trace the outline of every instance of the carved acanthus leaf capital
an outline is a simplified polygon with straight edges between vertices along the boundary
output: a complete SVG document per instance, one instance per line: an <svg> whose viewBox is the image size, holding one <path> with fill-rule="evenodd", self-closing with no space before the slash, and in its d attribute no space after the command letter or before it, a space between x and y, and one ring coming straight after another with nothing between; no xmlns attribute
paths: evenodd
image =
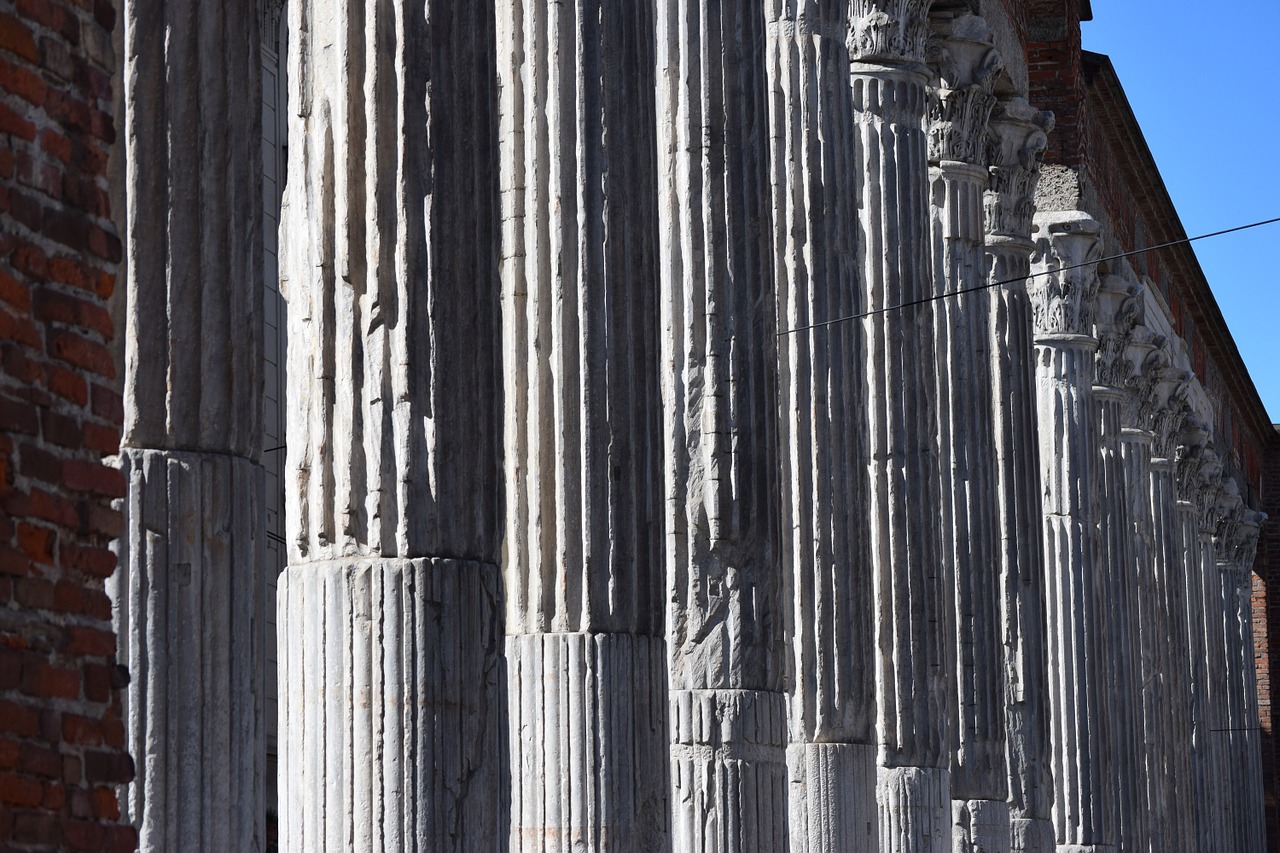
<svg viewBox="0 0 1280 853"><path fill-rule="evenodd" d="M1226 485L1222 476L1223 466L1218 454L1207 446L1203 452L1203 458L1200 465L1200 482L1198 506L1199 512L1199 528L1202 534L1213 535L1216 531L1218 516L1218 503Z"/></svg>
<svg viewBox="0 0 1280 853"><path fill-rule="evenodd" d="M1134 342L1135 331L1144 318L1143 288L1139 285L1130 284L1120 276L1108 275L1103 277L1098 298L1097 325L1098 351L1096 355L1097 373L1097 384L1124 389L1135 374L1134 368L1127 351Z"/></svg>
<svg viewBox="0 0 1280 853"><path fill-rule="evenodd" d="M1100 284L1097 265L1101 252L1100 227L1098 222L1082 211L1062 211L1035 215L1034 224L1035 247L1032 259L1032 274L1027 287L1032 306L1034 331L1037 337L1068 335L1092 336L1097 291Z"/></svg>
<svg viewBox="0 0 1280 853"><path fill-rule="evenodd" d="M928 10L932 0L852 0L850 10L850 25L847 38L847 44L851 61L903 63L924 63L928 30Z"/></svg>
<svg viewBox="0 0 1280 853"><path fill-rule="evenodd" d="M985 22L978 16L967 14L958 17L935 19L935 31L927 46L929 64L935 76L928 104L929 156L931 162L952 161L981 165L984 161L989 119L996 103L993 90L996 75L1004 67L1003 59L995 49L990 31Z"/></svg>
<svg viewBox="0 0 1280 853"><path fill-rule="evenodd" d="M985 229L989 235L1024 240L1030 237L1035 209L1034 195L1041 163L1054 122L1053 113L1046 111L1038 111L1020 97L1000 102L989 124L987 155L991 179L990 188L984 196Z"/></svg>
<svg viewBox="0 0 1280 853"><path fill-rule="evenodd" d="M1225 478L1218 493L1215 509L1214 540L1221 561L1233 562L1239 527L1245 509L1237 483L1233 478Z"/></svg>
<svg viewBox="0 0 1280 853"><path fill-rule="evenodd" d="M1152 399L1156 402L1151 414L1151 430L1154 436L1152 448L1153 457L1164 459L1175 458L1178 434L1190 410L1187 398L1190 391L1190 384L1193 374L1176 368L1162 367L1159 371L1159 381ZM1162 349L1157 352L1168 352Z"/></svg>
<svg viewBox="0 0 1280 853"><path fill-rule="evenodd" d="M1216 461L1216 454L1206 446L1210 436L1208 424L1193 412L1184 419L1182 429L1179 435L1177 453L1175 458L1176 470L1177 496L1178 500L1195 506L1199 504L1202 493L1207 486L1206 476L1208 464Z"/></svg>
<svg viewBox="0 0 1280 853"><path fill-rule="evenodd" d="M1241 514L1234 532L1234 537L1230 544L1230 559L1235 563L1238 570L1246 573L1252 570L1255 560L1258 541L1262 525L1269 518L1266 513L1245 508Z"/></svg>

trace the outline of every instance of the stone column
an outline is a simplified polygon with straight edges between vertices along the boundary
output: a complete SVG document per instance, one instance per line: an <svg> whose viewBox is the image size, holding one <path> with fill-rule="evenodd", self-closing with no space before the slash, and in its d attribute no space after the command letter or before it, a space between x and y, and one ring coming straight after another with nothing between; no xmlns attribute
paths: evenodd
<svg viewBox="0 0 1280 853"><path fill-rule="evenodd" d="M985 291L987 264L983 243L988 121L997 100L991 92L1002 62L984 20L971 14L939 14L934 17L934 36L929 45L930 63L938 78L930 91L928 118L933 257L932 261L934 310L940 526L940 572L950 591L946 670L953 681L947 693L954 704L949 715L955 727L951 751L952 843L967 850L1008 851L1010 836L1003 686L1003 633L1000 618L1002 601L996 463L990 452L994 440L989 296Z"/></svg>
<svg viewBox="0 0 1280 853"><path fill-rule="evenodd" d="M1094 393L1099 439L1095 489L1099 500L1095 510L1100 523L1100 567L1104 574L1105 593L1102 600L1112 672L1104 687L1114 749L1113 764L1117 798L1114 811L1120 850L1136 850L1148 839L1146 809L1141 690L1139 679L1139 607L1131 498L1134 488L1144 493L1147 475L1143 460L1149 457L1150 433L1133 428L1130 413L1135 407L1135 372L1128 352L1147 331L1138 325L1142 317L1142 287L1128 285L1120 276L1104 276L1100 292L1096 325L1099 342Z"/></svg>
<svg viewBox="0 0 1280 853"><path fill-rule="evenodd" d="M861 371L862 324L848 321L809 329L812 324L858 314L864 307L858 266L853 114L845 36L847 2L770 0L766 25L772 201L776 219L772 237L779 331L802 329L779 337L780 433L786 630L795 676L788 754L791 850L801 853L874 850L877 843L876 772L872 571L864 520L867 483Z"/></svg>
<svg viewBox="0 0 1280 853"><path fill-rule="evenodd" d="M1219 734L1223 760L1222 779L1227 805L1220 850L1259 850L1265 847L1262 824L1261 799L1261 770L1258 760L1256 693L1253 676L1254 654L1252 642L1251 576L1260 526L1267 516L1249 509L1243 504L1234 481L1229 481L1224 499L1219 502L1220 519L1216 537L1218 547L1217 558L1222 580L1222 620L1225 642L1223 678L1224 697L1219 706L1225 710L1225 718Z"/></svg>
<svg viewBox="0 0 1280 853"><path fill-rule="evenodd" d="M1097 452L1092 395L1096 341L1092 336L1092 317L1099 282L1095 263L1100 253L1099 224L1082 212L1068 211L1036 215L1036 252L1028 288L1032 301L1036 348L1037 395L1046 556L1048 651L1056 800L1053 808L1060 853L1100 853L1115 849L1114 828L1105 821L1114 792L1109 778L1108 745L1098 724L1107 713L1103 700L1101 646L1100 579L1096 520L1092 516L1094 456Z"/></svg>
<svg viewBox="0 0 1280 853"><path fill-rule="evenodd" d="M1206 675L1203 731L1205 748L1207 785L1211 795L1208 824L1197 831L1208 839L1205 848L1213 853L1223 853L1232 849L1227 833L1231 781L1226 768L1226 735L1228 712L1225 704L1226 676L1225 621L1221 570L1219 566L1217 533L1222 519L1223 502L1228 498L1228 483L1234 489L1234 483L1221 477L1222 466L1217 466L1203 501L1200 525L1202 566L1200 575L1203 586L1204 609L1202 615L1206 652Z"/></svg>
<svg viewBox="0 0 1280 853"><path fill-rule="evenodd" d="M1238 729L1242 726L1241 715L1243 684L1240 655L1240 635L1237 614L1238 581L1235 551L1240 524L1246 511L1235 479L1226 478L1217 503L1214 539L1215 585L1209 630L1214 632L1217 657L1213 670L1215 674L1214 723L1210 729L1216 755L1216 785L1220 793L1215 821L1215 851L1243 850L1244 839L1240 831L1243 787L1238 766L1237 741Z"/></svg>
<svg viewBox="0 0 1280 853"><path fill-rule="evenodd" d="M1235 773L1239 783L1240 816L1238 832L1242 850L1263 850L1266 846L1266 838L1261 757L1261 746L1253 636L1252 577L1260 528L1268 517L1265 513L1245 509L1232 542L1232 558L1236 566L1237 593L1235 616L1239 627L1242 694L1240 721L1236 735L1240 757Z"/></svg>
<svg viewBox="0 0 1280 853"><path fill-rule="evenodd" d="M1214 793L1208 783L1207 740L1212 737L1205 715L1207 697L1207 679L1205 623L1205 594L1203 578L1203 548L1213 546L1201 536L1202 505L1210 491L1211 480L1221 469L1215 453L1207 446L1209 437L1208 425L1192 414L1184 422L1177 459L1177 512L1183 581L1186 592L1184 616L1187 638L1187 668L1190 736L1191 780L1193 837L1187 846L1198 851L1211 850L1207 833L1213 819L1209 804Z"/></svg>
<svg viewBox="0 0 1280 853"><path fill-rule="evenodd" d="M504 561L510 726L511 851L648 851L668 848L666 652L663 637L663 569L657 319L654 11L652 2L510 0L498 4L498 68L503 227L501 252L506 537Z"/></svg>
<svg viewBox="0 0 1280 853"><path fill-rule="evenodd" d="M928 3L923 0L853 0L850 10L850 69L856 127L857 196L863 242L857 249L867 296L863 351L870 436L870 542L876 599L875 628L880 657L876 678L880 756L879 793L881 851L942 851L948 847L950 816L948 686L945 663L947 591L939 570L940 528L931 508L936 506L938 487L934 440L932 309L928 304L898 307L926 299L931 291L927 143L924 127L927 73L924 64Z"/></svg>
<svg viewBox="0 0 1280 853"><path fill-rule="evenodd" d="M1017 853L1049 853L1056 845L1051 817L1054 794L1051 761L1045 610L1045 576L1036 407L1032 309L1025 282L1030 268L1035 187L1041 159L1053 121L1052 114L1036 111L1019 97L1001 102L992 119L989 139L990 185L984 197L986 245L992 288L989 292L996 493L999 504L1000 545L999 558L1003 598L1000 621L1004 640L1005 708L1012 852Z"/></svg>
<svg viewBox="0 0 1280 853"><path fill-rule="evenodd" d="M260 69L257 3L250 0L213 4L173 0L131 0L124 4L123 129L127 209L125 229L126 328L124 394L125 418L120 459L128 490L123 506L124 532L118 543L119 568L108 582L121 661L132 677L123 695L127 745L137 764L135 780L120 793L122 819L137 827L141 851L262 850L264 839L263 775L264 605L261 573L265 558L264 472L260 464L262 403L262 289Z"/></svg>
<svg viewBox="0 0 1280 853"><path fill-rule="evenodd" d="M502 693L497 353L499 220L492 7L435 0L417 7L335 0L289 6L290 159L282 218L282 291L288 302L288 433L286 507L289 562L278 589L280 698L280 848L315 851L497 850L505 832Z"/></svg>
<svg viewBox="0 0 1280 853"><path fill-rule="evenodd" d="M694 0L662 0L658 5L659 210L664 428L666 461L668 629L670 667L673 848L696 853L787 849L787 663L783 637L776 337L766 96L765 16L755 0L707 4Z"/></svg>
<svg viewBox="0 0 1280 853"><path fill-rule="evenodd" d="M1137 326L1131 334L1126 356L1132 368L1123 400L1121 453L1124 471L1121 493L1124 504L1125 570L1132 593L1130 616L1130 640L1133 650L1131 681L1121 686L1127 702L1133 702L1133 726L1117 733L1115 753L1123 764L1119 780L1120 807L1128 813L1120 817L1121 840L1124 850L1136 845L1162 850L1169 828L1165 819L1166 790L1164 786L1162 721L1166 699L1162 645L1170 641L1162 634L1164 621L1160 587L1155 570L1155 519L1152 500L1152 449L1155 414L1160 403L1161 376L1168 370L1167 340L1151 334L1145 326Z"/></svg>
<svg viewBox="0 0 1280 853"><path fill-rule="evenodd" d="M1184 586L1176 512L1176 453L1181 425L1187 413L1186 396L1191 375L1174 367L1157 370L1156 400L1151 422L1153 435L1150 488L1153 539L1152 562L1156 624L1148 639L1154 646L1160 690L1156 710L1157 762L1150 768L1152 787L1160 789L1159 806L1151 810L1151 824L1160 828L1153 832L1152 850L1184 851L1194 837L1193 810L1186 808L1185 795L1192 787L1190 755L1189 686L1183 671L1188 652Z"/></svg>

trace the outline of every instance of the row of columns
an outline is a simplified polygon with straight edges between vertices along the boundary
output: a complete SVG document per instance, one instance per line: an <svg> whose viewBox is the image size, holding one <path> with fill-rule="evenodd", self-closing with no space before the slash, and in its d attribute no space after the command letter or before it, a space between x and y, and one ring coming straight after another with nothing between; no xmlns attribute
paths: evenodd
<svg viewBox="0 0 1280 853"><path fill-rule="evenodd" d="M1053 120L1014 95L980 17L937 12L924 0L654 0L419 4L318 0L289 4L291 140L280 268L289 313L288 568L279 582L281 847L288 850L607 850L1156 851L1248 849L1261 832L1247 583L1259 521L1219 479L1204 425L1185 420L1187 380L1140 325L1137 290L1098 298L1101 226L1080 211L1035 214L1034 186ZM255 11L133 0L125 9L129 184L125 466L130 486L114 600L132 687L126 719L141 772L123 802L147 849L261 849L263 545L259 375L257 161L230 153L258 150L258 110L233 96L257 87Z"/></svg>

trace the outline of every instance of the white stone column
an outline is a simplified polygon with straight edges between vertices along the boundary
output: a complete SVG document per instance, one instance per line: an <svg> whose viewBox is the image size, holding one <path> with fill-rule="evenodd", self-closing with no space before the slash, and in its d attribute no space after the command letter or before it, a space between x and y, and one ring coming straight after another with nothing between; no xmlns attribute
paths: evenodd
<svg viewBox="0 0 1280 853"><path fill-rule="evenodd" d="M1219 850L1251 850L1265 847L1261 802L1261 768L1258 762L1258 725L1252 637L1251 576L1260 526L1267 516L1249 509L1243 504L1234 481L1228 481L1225 495L1218 505L1220 519L1216 533L1217 559L1222 581L1222 622L1224 638L1223 698L1219 706L1225 713L1219 735L1226 806Z"/></svg>
<svg viewBox="0 0 1280 853"><path fill-rule="evenodd" d="M265 514L261 454L262 348L261 120L258 3L247 0L221 4L128 0L123 9L123 125L120 135L126 171L124 425L120 461L127 484L118 569L108 582L121 661L132 677L123 697L127 748L136 761L136 778L120 792L122 819L137 827L140 851L260 851L264 846L263 705Z"/></svg>
<svg viewBox="0 0 1280 853"><path fill-rule="evenodd" d="M1148 641L1153 642L1160 690L1156 710L1157 762L1150 768L1152 788L1159 788L1158 806L1149 813L1153 826L1153 853L1160 850L1177 851L1186 849L1194 840L1194 812L1185 805L1186 792L1192 789L1190 750L1189 687L1183 664L1188 654L1185 596L1176 511L1176 454L1180 430L1187 413L1186 396L1191 373L1167 367L1157 372L1156 398L1151 422L1153 435L1150 484L1153 541L1152 564L1156 623Z"/></svg>
<svg viewBox="0 0 1280 853"><path fill-rule="evenodd" d="M658 171L662 338L661 350L667 533L668 638L670 666L673 848L694 853L780 852L787 848L787 656L784 642L775 298L771 245L774 235L769 173L765 15L755 0L708 4L695 0L660 0L657 13Z"/></svg>
<svg viewBox="0 0 1280 853"><path fill-rule="evenodd" d="M1105 822L1114 793L1109 777L1109 748L1099 724L1107 713L1100 679L1105 662L1100 659L1103 615L1099 612L1100 580L1096 519L1092 517L1094 456L1097 452L1092 395L1096 341L1091 334L1094 304L1099 282L1095 263L1100 253L1099 224L1080 211L1037 214L1033 277L1029 283L1035 329L1040 452L1044 502L1049 674L1056 795L1054 813L1060 853L1098 853L1115 850L1115 831Z"/></svg>
<svg viewBox="0 0 1280 853"><path fill-rule="evenodd" d="M498 426L498 200L492 7L433 0L424 7L333 0L289 6L290 158L282 221L282 292L288 301L288 430L286 506L289 565L278 582L281 849L316 851L465 851L498 849L505 830L504 800Z"/></svg>
<svg viewBox="0 0 1280 853"><path fill-rule="evenodd" d="M1030 107L1022 98L1002 101L993 116L989 141L990 185L984 199L986 239L990 281L1000 283L989 291L994 439L1000 534L999 558L1003 597L1000 619L1004 638L1005 709L1012 853L1050 853L1054 848L1052 755L1049 734L1049 698L1045 612L1046 585L1036 408L1032 310L1026 284L1031 258L1035 185L1053 116Z"/></svg>
<svg viewBox="0 0 1280 853"><path fill-rule="evenodd" d="M1100 292L1096 324L1098 340L1094 401L1098 414L1098 451L1095 490L1099 502L1095 508L1100 524L1100 567L1105 574L1105 594L1101 600L1106 623L1108 657L1113 663L1104 687L1114 749L1113 766L1116 789L1115 817L1119 847L1125 851L1138 849L1147 840L1145 782L1139 655L1138 593L1131 496L1135 488L1144 493L1147 475L1143 460L1149 456L1150 433L1134 428L1130 412L1136 408L1135 373L1129 352L1147 330L1137 325L1142 318L1142 289L1128 286L1120 276L1104 276Z"/></svg>
<svg viewBox="0 0 1280 853"><path fill-rule="evenodd" d="M967 850L1008 851L1010 836L1003 682L1003 645L999 526L994 439L989 294L979 289L986 283L987 261L983 243L988 121L997 101L991 90L1003 65L984 20L969 14L935 14L928 54L936 79L929 96L928 121L932 225L936 406L939 475L940 571L949 588L947 654L953 744L951 748L952 844Z"/></svg>
<svg viewBox="0 0 1280 853"><path fill-rule="evenodd" d="M1218 533L1226 510L1232 509L1230 490L1235 488L1234 482L1222 477L1220 467L1214 475L1202 506L1201 529L1202 580L1204 592L1203 620L1206 649L1206 699L1204 711L1204 732L1208 785L1211 794L1209 820L1203 834L1207 836L1207 849L1215 853L1224 853L1233 849L1229 834L1230 799L1233 794L1227 763L1228 708L1227 704L1225 605L1223 595L1223 572L1220 566ZM1240 498L1234 495L1235 504Z"/></svg>
<svg viewBox="0 0 1280 853"><path fill-rule="evenodd" d="M1193 414L1184 421L1177 461L1179 544L1186 595L1184 616L1187 636L1187 668L1190 736L1192 819L1194 836L1187 846L1196 851L1211 850L1208 833L1212 820L1210 805L1214 792L1209 785L1207 743L1211 737L1205 713L1208 696L1205 624L1204 549L1213 545L1201 534L1204 501L1212 494L1211 480L1222 470L1216 455L1208 445L1209 427Z"/></svg>
<svg viewBox="0 0 1280 853"><path fill-rule="evenodd" d="M863 242L857 247L871 316L864 321L864 357L869 428L871 557L875 575L875 631L880 654L877 675L877 730L881 766L878 785L881 851L945 851L950 837L950 793L948 741L949 681L946 672L946 583L939 571L940 531L935 513L938 489L934 431L934 348L931 305L898 306L927 298L931 290L927 142L924 127L927 73L924 64L928 3L923 0L853 0L850 11L850 69L856 127L857 196Z"/></svg>
<svg viewBox="0 0 1280 853"><path fill-rule="evenodd" d="M853 113L845 35L848 2L769 0L766 24L771 189L775 222L772 239L779 330L803 329L779 337L780 428L785 625L795 678L788 752L791 850L800 853L873 850L877 846L875 700L871 560L864 526L867 482L860 323L846 322L811 329L803 327L860 313L864 306L858 266Z"/></svg>
<svg viewBox="0 0 1280 853"><path fill-rule="evenodd" d="M654 851L668 848L667 691L663 590L657 245L654 20L653 2L507 0L496 4L503 230L501 247L505 512L504 573L511 794L510 851Z"/></svg>

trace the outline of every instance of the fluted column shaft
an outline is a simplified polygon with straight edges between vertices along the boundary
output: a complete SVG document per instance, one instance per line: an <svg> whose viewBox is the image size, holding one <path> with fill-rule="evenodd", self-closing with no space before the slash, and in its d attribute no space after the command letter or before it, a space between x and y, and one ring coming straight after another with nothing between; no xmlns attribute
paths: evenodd
<svg viewBox="0 0 1280 853"><path fill-rule="evenodd" d="M288 566L278 584L282 849L317 851L463 851L496 849L503 837L500 534L498 509L497 254L499 218L494 80L494 21L491 7L432 0L423 6L345 0L325 4L289 3L290 158L282 217L282 292L288 303L288 443L285 493Z"/></svg>
<svg viewBox="0 0 1280 853"><path fill-rule="evenodd" d="M1094 389L1098 434L1098 454L1095 487L1099 502L1094 512L1106 522L1100 526L1100 568L1105 574L1105 593L1099 601L1105 621L1106 657L1111 661L1112 675L1104 683L1110 738L1115 747L1112 764L1115 781L1116 802L1112 805L1120 850L1136 849L1133 842L1146 837L1138 825L1142 820L1141 798L1137 790L1142 778L1133 741L1141 736L1138 713L1140 706L1136 677L1137 622L1132 609L1136 607L1136 588L1131 549L1132 525L1130 520L1121 421L1122 393L1111 386L1097 385Z"/></svg>
<svg viewBox="0 0 1280 853"><path fill-rule="evenodd" d="M990 90L1002 63L983 20L973 15L938 15L934 20L937 85L931 89L928 117L932 228L936 404L939 480L940 570L948 589L949 625L946 668L951 679L951 725L952 844L994 852L1008 850L1010 838L1003 685L1002 592L999 563L999 516L995 482L994 437L988 294L980 289L987 281L984 242L984 194L989 183L986 166L988 120L996 101Z"/></svg>
<svg viewBox="0 0 1280 853"><path fill-rule="evenodd" d="M1217 528L1218 566L1221 572L1225 660L1224 706L1226 716L1222 738L1224 757L1224 790L1229 798L1225 831L1222 837L1223 849L1261 849L1264 845L1261 812L1261 770L1259 762L1252 634L1251 577L1260 526L1267 516L1244 507L1231 481L1226 500L1219 502L1220 520Z"/></svg>
<svg viewBox="0 0 1280 853"><path fill-rule="evenodd" d="M260 92L258 2L243 0L222 4L130 0L124 4L123 130L120 137L126 172L124 429L119 459L129 492L122 504L124 531L118 542L119 568L108 582L121 661L132 679L123 696L127 748L137 764L134 780L120 793L122 819L137 827L141 851L262 850L264 839L264 588L265 540L264 471L261 465L262 359L261 106L243 94Z"/></svg>
<svg viewBox="0 0 1280 853"><path fill-rule="evenodd" d="M1109 786L1108 745L1099 724L1106 714L1101 683L1102 622L1096 521L1093 517L1093 472L1097 450L1092 393L1096 340L1091 336L1094 301L1097 290L1098 224L1080 212L1037 214L1037 247L1029 289L1033 300L1036 342L1037 394L1046 558L1048 649L1056 796L1054 810L1059 851L1077 853L1114 849L1114 829L1105 822L1113 793Z"/></svg>
<svg viewBox="0 0 1280 853"><path fill-rule="evenodd" d="M769 0L766 24L771 189L775 223L772 242L778 308L781 477L784 493L782 526L786 629L795 675L788 754L791 851L811 853L872 849L877 842L875 796L876 763L872 574L864 522L866 471L861 372L861 324L852 321L807 328L858 313L864 308L856 261L857 225L852 94L848 86L847 0Z"/></svg>
<svg viewBox="0 0 1280 853"><path fill-rule="evenodd" d="M878 788L881 846L883 852L946 850L949 833L948 679L945 664L947 587L939 571L940 533L934 513L919 508L936 506L938 486L934 446L934 348L931 306L897 307L926 298L931 290L927 146L925 131L926 78L923 66L927 3L916 0L855 0L851 9L851 80L855 117L859 215L865 242L857 248L871 316L864 320L864 357L870 445L870 546L875 575L875 631L881 655L877 672L877 730L882 768Z"/></svg>
<svg viewBox="0 0 1280 853"><path fill-rule="evenodd" d="M1176 507L1177 541L1182 586L1185 592L1181 617L1184 630L1186 658L1183 673L1186 679L1187 722L1188 730L1184 748L1189 752L1190 791L1194 799L1189 818L1191 830L1184 846L1196 851L1211 851L1209 835L1212 819L1211 801L1213 796L1208 770L1208 745L1212 737L1206 717L1208 668L1205 624L1204 549L1213 547L1201 534L1201 520L1207 516L1205 505L1215 503L1213 480L1222 469L1216 455L1207 445L1209 437L1208 424L1191 415L1180 434L1176 463L1177 497Z"/></svg>
<svg viewBox="0 0 1280 853"><path fill-rule="evenodd" d="M1001 623L1004 640L1004 694L1011 822L1011 850L1015 853L1050 853L1056 844L1051 820L1053 799L1045 611L1046 581L1043 542L1032 308L1026 282L1034 246L1031 239L1034 190L1052 116L1035 110L1020 98L1002 102L991 124L991 183L985 199L986 244L992 287L989 292L996 493L999 504L999 560L1002 592Z"/></svg>
<svg viewBox="0 0 1280 853"><path fill-rule="evenodd" d="M1197 852L1209 850L1206 833L1211 820L1209 805L1211 794L1208 784L1206 742L1209 737L1205 711L1207 696L1206 648L1204 625L1204 588L1201 576L1203 543L1199 533L1200 510L1198 503L1200 488L1197 464L1196 470L1179 477L1186 485L1177 505L1179 528L1178 540L1182 564L1183 582L1187 591L1184 616L1187 632L1187 653L1191 772L1193 843L1187 845Z"/></svg>
<svg viewBox="0 0 1280 853"><path fill-rule="evenodd" d="M1210 507L1201 520L1202 561L1201 576L1205 605L1202 615L1206 644L1206 700L1204 714L1205 745L1208 783L1211 794L1209 823L1206 829L1208 848L1213 853L1224 853L1232 849L1228 836L1231 784L1227 768L1227 742L1228 714L1226 704L1227 679L1226 674L1225 608L1223 598L1223 571L1218 567L1217 548L1214 535L1218 522L1217 510Z"/></svg>
<svg viewBox="0 0 1280 853"><path fill-rule="evenodd" d="M666 465L668 628L672 718L673 847L698 853L782 851L787 848L786 657L783 639L776 333L768 131L765 14L756 0L707 4L690 0L662 0L658 4L659 211L664 427Z"/></svg>
<svg viewBox="0 0 1280 853"><path fill-rule="evenodd" d="M1135 499L1148 493L1151 432L1136 428L1142 406L1142 384L1136 376L1131 350L1141 356L1149 350L1147 328L1138 325L1144 316L1142 288L1129 285L1123 277L1112 275L1103 277L1096 323L1099 341L1094 398L1098 413L1098 465L1095 486L1101 545L1100 564L1105 574L1105 593L1101 601L1107 624L1107 657L1112 663L1105 685L1111 732L1116 800L1114 813L1119 846L1122 851L1145 849L1149 839L1145 760L1146 729L1142 717L1140 601L1138 592L1139 568Z"/></svg>
<svg viewBox="0 0 1280 853"><path fill-rule="evenodd" d="M663 619L657 316L653 3L511 1L498 4L497 34L503 229L501 250L506 538L504 560L510 723L512 851L645 851L666 849L668 820L665 745L667 713Z"/></svg>
<svg viewBox="0 0 1280 853"><path fill-rule="evenodd" d="M1179 539L1173 438L1169 428L1158 425L1151 466L1150 497L1153 519L1153 573L1156 583L1159 623L1152 639L1157 645L1163 700L1158 708L1159 766L1156 782L1162 789L1163 811L1153 811L1151 818L1162 826L1166 851L1184 850L1194 837L1194 812L1186 807L1185 792L1193 788L1190 757L1189 684L1184 670L1188 652L1184 582L1180 555L1177 550ZM1167 420L1167 411L1157 420ZM1251 649L1247 661L1252 664Z"/></svg>

